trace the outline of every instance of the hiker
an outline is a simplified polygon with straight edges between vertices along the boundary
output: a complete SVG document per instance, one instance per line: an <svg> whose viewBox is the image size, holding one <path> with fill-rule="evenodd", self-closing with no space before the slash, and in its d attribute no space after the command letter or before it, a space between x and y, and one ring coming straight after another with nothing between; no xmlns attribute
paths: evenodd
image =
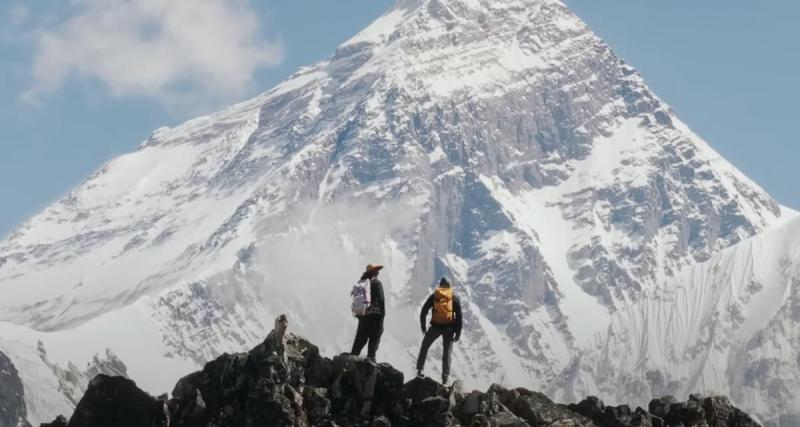
<svg viewBox="0 0 800 427"><path fill-rule="evenodd" d="M460 338L462 326L462 315L460 301L453 291L451 284L447 278L442 278L436 290L426 301L420 313L420 322L422 331L424 335L417 362L418 376L422 376L428 350L435 340L441 336L443 343L442 370L442 383L446 385L448 381L450 366L452 343L457 342ZM426 322L427 314L433 308L433 312L430 323L430 327L426 328Z"/></svg>
<svg viewBox="0 0 800 427"><path fill-rule="evenodd" d="M351 293L353 297L353 314L358 320L357 330L351 353L357 357L368 342L367 358L374 362L383 331L384 318L386 313L383 287L377 276L384 266L369 264Z"/></svg>

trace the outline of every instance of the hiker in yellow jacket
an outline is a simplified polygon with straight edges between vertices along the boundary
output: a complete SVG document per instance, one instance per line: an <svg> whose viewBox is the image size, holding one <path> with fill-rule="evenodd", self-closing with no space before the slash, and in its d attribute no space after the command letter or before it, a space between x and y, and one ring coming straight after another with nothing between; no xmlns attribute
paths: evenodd
<svg viewBox="0 0 800 427"><path fill-rule="evenodd" d="M442 383L447 385L449 374L452 344L460 339L462 324L462 315L460 301L454 294L451 284L446 278L442 278L436 290L426 301L420 313L421 328L424 335L417 362L418 375L422 376L428 350L435 340L441 336L443 341L442 374ZM432 308L433 312L430 323L430 327L426 327L427 314Z"/></svg>

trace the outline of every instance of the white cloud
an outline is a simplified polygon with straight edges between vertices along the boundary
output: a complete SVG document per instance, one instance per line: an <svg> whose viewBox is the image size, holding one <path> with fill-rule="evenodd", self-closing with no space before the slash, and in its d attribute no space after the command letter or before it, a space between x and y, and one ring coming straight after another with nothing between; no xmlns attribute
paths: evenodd
<svg viewBox="0 0 800 427"><path fill-rule="evenodd" d="M70 4L71 15L60 23L37 30L32 70L32 84L23 94L23 99L38 103L44 95L58 90L70 76L99 80L115 97L142 96L173 106L189 103L223 101L242 94L250 86L256 69L277 65L283 57L280 44L264 37L256 14L245 0L72 0Z"/></svg>

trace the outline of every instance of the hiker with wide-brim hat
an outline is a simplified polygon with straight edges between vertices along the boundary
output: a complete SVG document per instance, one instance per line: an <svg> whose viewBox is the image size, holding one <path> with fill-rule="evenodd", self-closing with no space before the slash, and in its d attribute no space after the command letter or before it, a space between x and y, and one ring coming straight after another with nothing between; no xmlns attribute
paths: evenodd
<svg viewBox="0 0 800 427"><path fill-rule="evenodd" d="M358 283L368 281L369 291L369 307L362 313L357 314L358 324L356 334L351 353L359 356L366 344L368 348L366 356L374 362L383 331L383 325L386 312L383 286L377 277L383 266L374 264L368 264Z"/></svg>
<svg viewBox="0 0 800 427"><path fill-rule="evenodd" d="M453 290L451 283L447 278L443 277L435 290L424 303L420 313L420 326L424 336L420 349L417 362L418 376L422 376L428 351L431 345L441 336L443 346L442 359L442 383L447 385L449 377L452 344L460 339L462 327L462 314L460 300ZM433 309L429 327L426 327L427 313Z"/></svg>

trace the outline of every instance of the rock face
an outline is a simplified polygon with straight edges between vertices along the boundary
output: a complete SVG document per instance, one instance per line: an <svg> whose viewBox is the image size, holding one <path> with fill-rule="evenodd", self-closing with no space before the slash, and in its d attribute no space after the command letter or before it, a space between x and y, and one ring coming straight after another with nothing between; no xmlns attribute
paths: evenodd
<svg viewBox="0 0 800 427"><path fill-rule="evenodd" d="M327 60L304 68L259 97L171 128L159 129L134 152L114 159L66 196L20 226L0 246L0 348L9 349L8 335L26 343L8 354L15 362L36 360L36 340L42 340L55 361L69 354L75 367L87 364L86 355L110 349L124 361L140 386L155 394L173 386L175 372L191 371L224 353L243 352L262 340L278 312L297 320L296 330L328 348L346 349L354 324L347 308L349 288L367 262L383 262L388 316L381 358L410 373L411 349L419 345L413 314L439 276L452 276L463 303L465 327L452 372L473 388L522 382L540 390L560 381L572 363L577 384L564 384L564 394L581 385L597 385L595 394L608 398L672 393L695 387L698 376L717 380L702 391L720 392L766 416L799 416L796 354L774 353L790 323L783 313L764 334L744 329L749 335L701 334L674 356L680 370L635 365L606 376L572 358L612 325L618 310L644 300L656 300L653 291L660 283L669 288L679 272L778 225L785 212L766 192L725 161L649 89L642 78L559 0L400 0L371 26L341 45ZM73 390L49 387L48 367L42 363L22 373L41 399L73 406ZM705 353L735 347L755 350L705 364ZM53 419L54 405L29 405L29 418ZM714 331L712 319L686 316L687 329ZM609 347L625 349L639 330L626 335L609 333ZM76 357L64 343L75 342L91 349ZM124 337L106 324L136 326ZM745 383L748 391L741 399L731 393ZM734 304L718 313L740 317ZM763 313L746 313L764 327ZM608 367L627 360L623 351ZM275 408L284 408L288 398L275 400Z"/></svg>
<svg viewBox="0 0 800 427"><path fill-rule="evenodd" d="M115 426L122 427L154 427L166 425L166 415L164 409L164 403L157 400L138 388L133 381L123 377L110 377L100 373L90 382L85 395L81 399L67 425L73 427Z"/></svg>
<svg viewBox="0 0 800 427"><path fill-rule="evenodd" d="M320 356L318 348L304 339L285 332L284 322L282 328L248 353L226 354L206 364L204 368L181 379L176 385L171 398L156 399L139 390L133 382L124 378L99 375L94 379L68 422L62 417L42 427L151 427L162 426L207 427L292 426L397 426L554 427L558 426L589 427L665 426L754 427L759 426L750 417L731 405L727 398L694 396L687 402L679 403L670 397L651 402L650 412L637 408L634 412L627 406L607 407L597 398L589 398L575 405L558 405L542 394L522 388L508 389L493 384L486 392L474 391L465 394L459 381L448 388L427 377L417 377L405 383L403 374L386 363L376 364L366 359L346 354L336 356L333 360ZM275 340L277 335L284 337L285 341Z"/></svg>
<svg viewBox="0 0 800 427"><path fill-rule="evenodd" d="M26 418L26 410L23 385L16 368L8 357L0 351L0 427L9 427L28 426Z"/></svg>

